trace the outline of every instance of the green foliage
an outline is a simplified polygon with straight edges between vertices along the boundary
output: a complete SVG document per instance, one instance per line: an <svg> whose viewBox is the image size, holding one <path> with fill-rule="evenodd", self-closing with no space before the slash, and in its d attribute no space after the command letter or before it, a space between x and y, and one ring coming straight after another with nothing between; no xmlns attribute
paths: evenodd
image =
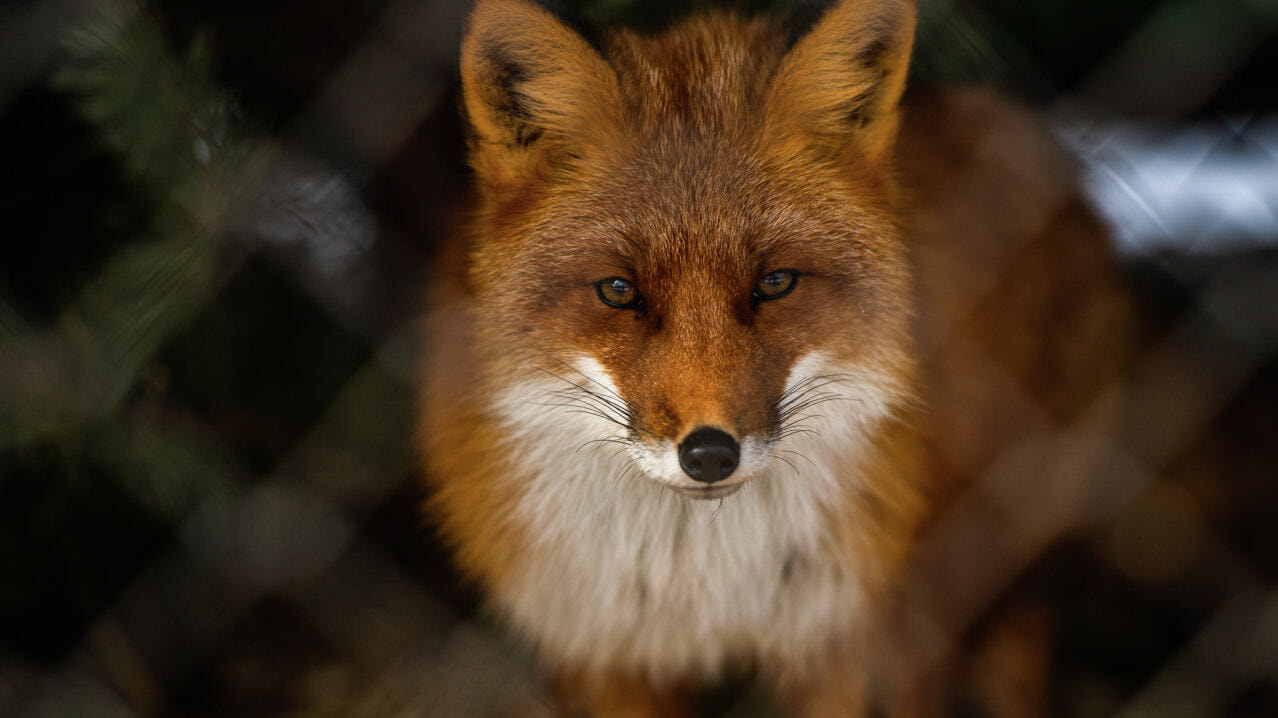
<svg viewBox="0 0 1278 718"><path fill-rule="evenodd" d="M184 57L173 57L155 19L132 4L123 1L100 3L95 15L68 35L65 45L68 57L53 77L53 86L77 96L79 113L97 128L99 139L106 147L117 152L134 181L152 186L159 201L164 201L175 185L192 179L227 148L236 111L230 96L212 83L209 71L209 50L205 38L197 38Z"/></svg>
<svg viewBox="0 0 1278 718"><path fill-rule="evenodd" d="M182 58L173 56L156 21L130 3L105 2L66 38L66 58L51 78L54 87L75 97L77 111L93 126L102 145L117 155L127 177L154 206L150 228L114 253L94 278L86 282L51 327L34 328L0 300L0 449L18 449L52 442L77 455L101 461L121 477L143 505L163 515L178 516L203 495L227 489L227 470L217 467L206 441L141 420L130 400L161 347L212 300L238 258L218 240L227 211L267 153L234 137L235 104L211 81L207 46L198 40Z"/></svg>

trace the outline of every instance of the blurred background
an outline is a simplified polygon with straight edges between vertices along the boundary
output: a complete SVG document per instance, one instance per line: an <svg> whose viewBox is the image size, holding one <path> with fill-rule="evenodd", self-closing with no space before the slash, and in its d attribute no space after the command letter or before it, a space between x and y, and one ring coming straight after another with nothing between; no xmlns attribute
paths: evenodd
<svg viewBox="0 0 1278 718"><path fill-rule="evenodd" d="M431 250L465 186L461 133L455 116L456 46L467 3L453 0L167 1L10 0L0 12L0 716L449 716L502 714L544 691L523 650L503 637L452 573L421 517L411 441L419 286L431 275ZM1142 349L1128 384L1130 422L1146 428L1112 474L1111 500L1011 579L1051 613L1052 716L1278 716L1278 0L922 0L914 83L998 85L1036 108L1077 161L1082 184L1112 231L1142 312ZM592 21L659 27L689 3L588 0L560 4ZM768 708L747 690L707 701L723 716L768 716ZM740 2L751 11L780 10L789 2Z"/></svg>

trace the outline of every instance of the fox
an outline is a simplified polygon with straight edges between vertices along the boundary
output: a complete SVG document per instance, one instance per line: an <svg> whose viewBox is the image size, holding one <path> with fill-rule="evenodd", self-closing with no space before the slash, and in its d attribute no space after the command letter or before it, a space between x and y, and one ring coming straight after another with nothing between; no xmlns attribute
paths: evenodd
<svg viewBox="0 0 1278 718"><path fill-rule="evenodd" d="M1070 163L1030 112L989 90L905 91L918 11L914 0L846 0L803 4L777 18L712 8L656 32L588 28L531 0L477 0L466 23L460 54L461 100L473 186L462 218L430 266L419 431L427 511L461 572L505 626L535 649L563 716L694 716L698 689L735 670L747 670L788 716L922 715L936 659L908 637L927 605L972 605L943 635L961 635L983 606L978 584L998 555L1026 556L1069 524L1071 508L1087 504L1086 481L1036 482L1049 475L1085 476L1101 457L1125 351L1126 299L1104 229L1077 192ZM955 537L956 506L985 506L975 533L1008 540L1015 548L976 555ZM999 715L1032 715L1036 697L1022 698ZM1017 503L1006 502L981 486L1008 487ZM1042 489L1046 509L1025 508Z"/></svg>

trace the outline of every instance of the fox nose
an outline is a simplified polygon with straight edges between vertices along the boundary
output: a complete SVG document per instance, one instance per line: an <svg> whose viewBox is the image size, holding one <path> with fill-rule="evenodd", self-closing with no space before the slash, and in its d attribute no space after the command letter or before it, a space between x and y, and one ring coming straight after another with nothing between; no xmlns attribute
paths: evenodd
<svg viewBox="0 0 1278 718"><path fill-rule="evenodd" d="M720 481L730 475L738 465L739 457L739 447L737 442L732 436L718 429L707 427L701 427L688 434L680 443L678 449L679 462L684 472L694 480L710 484Z"/></svg>

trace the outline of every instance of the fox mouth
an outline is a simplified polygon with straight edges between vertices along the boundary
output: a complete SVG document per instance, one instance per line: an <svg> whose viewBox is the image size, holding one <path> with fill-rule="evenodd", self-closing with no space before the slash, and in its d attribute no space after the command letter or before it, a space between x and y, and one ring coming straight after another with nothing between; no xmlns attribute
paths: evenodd
<svg viewBox="0 0 1278 718"><path fill-rule="evenodd" d="M703 500L707 500L720 499L728 496L738 491L747 482L739 481L729 484L699 487L686 487L682 486L674 487L680 494L688 498Z"/></svg>

